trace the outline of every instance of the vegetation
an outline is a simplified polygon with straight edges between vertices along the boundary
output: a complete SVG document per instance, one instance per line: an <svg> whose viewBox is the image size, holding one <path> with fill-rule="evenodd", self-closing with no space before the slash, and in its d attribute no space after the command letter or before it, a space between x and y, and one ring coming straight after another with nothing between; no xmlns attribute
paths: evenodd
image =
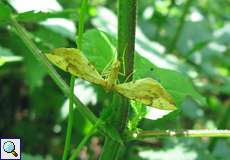
<svg viewBox="0 0 230 160"><path fill-rule="evenodd" d="M153 160L157 159L190 160L228 160L230 153L230 125L229 121L230 111L230 29L230 3L226 0L147 0L143 1L129 0L119 0L115 1L107 0L70 0L28 1L26 7L15 1L1 0L0 5L0 116L0 137L20 137L22 142L22 159L48 160L52 159L111 160ZM46 55L60 55L63 67L58 64L54 67L55 60ZM70 62L68 58L82 59L83 55L87 59L87 63ZM71 52L72 56L68 57L66 50L56 48L78 48ZM115 87L119 84L126 90L121 91ZM99 77L103 78L98 84L95 80ZM151 96L151 105L147 105L150 100L146 97ZM145 78L151 78L146 81L137 81ZM144 98L139 93L147 93ZM99 76L94 76L98 70ZM119 68L114 64L120 64ZM73 67L69 70L69 64Z"/></svg>

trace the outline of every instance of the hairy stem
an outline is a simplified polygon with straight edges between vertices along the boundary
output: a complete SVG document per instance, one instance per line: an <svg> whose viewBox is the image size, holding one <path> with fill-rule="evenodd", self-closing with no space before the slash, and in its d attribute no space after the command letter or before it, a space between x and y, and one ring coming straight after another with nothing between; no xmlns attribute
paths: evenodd
<svg viewBox="0 0 230 160"><path fill-rule="evenodd" d="M136 5L137 1L135 0L119 0L118 3L119 3L118 18L118 44L117 48L118 52L118 59L121 63L121 68L124 73L125 73L125 77L119 77L119 81L122 82L128 77L128 81L132 80L132 76L129 75L133 73L134 57L135 36L136 16ZM119 132L119 133L123 134L123 132L127 124L128 115L129 109L129 103L127 99L119 95L115 95L117 99L114 99L119 101L119 105L115 105L116 113L113 117L112 124L116 127ZM110 137L106 137L105 142L100 160L114 160L118 159L119 155L119 152L121 148L121 144L119 142L113 141Z"/></svg>
<svg viewBox="0 0 230 160"><path fill-rule="evenodd" d="M148 138L165 137L230 137L230 130L154 130L152 131L142 131L135 133L130 134L129 136L129 140L135 140Z"/></svg>
<svg viewBox="0 0 230 160"><path fill-rule="evenodd" d="M133 71L134 61L135 38L136 15L136 0L119 0L118 23L118 44L117 48L118 52L118 58L121 63L121 67L125 74L125 78L123 80L129 77L128 81L132 80L132 76L129 75L131 75Z"/></svg>

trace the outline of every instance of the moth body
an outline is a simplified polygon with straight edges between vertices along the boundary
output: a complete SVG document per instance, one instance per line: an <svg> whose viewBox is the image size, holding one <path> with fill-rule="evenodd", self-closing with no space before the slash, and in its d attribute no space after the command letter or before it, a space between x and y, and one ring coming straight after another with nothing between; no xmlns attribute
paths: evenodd
<svg viewBox="0 0 230 160"><path fill-rule="evenodd" d="M116 59L112 65L111 69L108 76L106 80L106 87L105 85L106 90L110 91L113 90L113 89L117 83L118 76L120 67L120 62L117 60Z"/></svg>

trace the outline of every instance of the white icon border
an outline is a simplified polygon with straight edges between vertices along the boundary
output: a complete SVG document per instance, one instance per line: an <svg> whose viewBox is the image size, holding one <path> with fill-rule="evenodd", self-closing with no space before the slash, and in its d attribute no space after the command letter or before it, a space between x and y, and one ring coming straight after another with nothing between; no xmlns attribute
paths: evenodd
<svg viewBox="0 0 230 160"><path fill-rule="evenodd" d="M1 146L0 150L1 148L0 153L0 160L20 160L22 159L21 150L21 139L19 138L12 138L0 137L0 148ZM2 152L7 152L6 153L8 152L4 151L3 146L3 144L7 141L13 141L15 148L15 150L17 150L18 157L11 157L13 156L8 157L3 157L3 155L5 156L5 153ZM15 141L17 142L15 145ZM20 145L19 146L19 147L16 146Z"/></svg>

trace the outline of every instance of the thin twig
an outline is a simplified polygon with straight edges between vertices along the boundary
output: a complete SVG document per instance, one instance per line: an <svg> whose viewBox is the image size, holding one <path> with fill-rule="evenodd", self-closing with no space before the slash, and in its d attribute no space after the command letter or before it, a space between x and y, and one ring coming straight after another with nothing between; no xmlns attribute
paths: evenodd
<svg viewBox="0 0 230 160"><path fill-rule="evenodd" d="M230 130L148 130L144 131L142 131L129 134L129 140L135 140L148 138L165 137L201 137L230 137Z"/></svg>
<svg viewBox="0 0 230 160"><path fill-rule="evenodd" d="M188 14L189 10L189 8L190 8L193 1L194 0L187 0L187 3L186 1L185 5L182 15L180 19L180 21L176 29L175 34L172 39L171 43L170 43L168 48L167 51L170 52L171 52L176 48L177 42L182 32L182 30L184 26L187 14Z"/></svg>
<svg viewBox="0 0 230 160"><path fill-rule="evenodd" d="M70 84L70 88L69 103L69 108L68 121L66 135L65 144L64 151L62 159L65 160L67 160L68 157L70 152L71 144L72 131L73 123L74 114L73 105L74 89L75 80L74 76L71 76Z"/></svg>
<svg viewBox="0 0 230 160"><path fill-rule="evenodd" d="M93 126L92 127L85 137L82 139L80 143L77 147L73 152L72 157L71 155L70 160L73 160L77 158L80 153L80 152L89 139L95 132L98 126L101 125L101 121L102 122L99 118L98 122L95 122L97 123Z"/></svg>
<svg viewBox="0 0 230 160"><path fill-rule="evenodd" d="M66 140L63 157L63 160L65 160L67 159L70 152L72 130L73 120L73 99L74 95L75 79L74 75L71 75L70 88L69 105L69 113L68 124ZM78 26L78 34L77 43L76 41L79 50L80 49L81 51L82 45L82 40L83 36L85 19L84 18L86 13L86 9L88 1L89 0L83 0L80 11L80 18ZM80 152L81 147L78 147L79 152L75 153L76 157L78 157L78 155ZM85 143L81 142L82 146Z"/></svg>

